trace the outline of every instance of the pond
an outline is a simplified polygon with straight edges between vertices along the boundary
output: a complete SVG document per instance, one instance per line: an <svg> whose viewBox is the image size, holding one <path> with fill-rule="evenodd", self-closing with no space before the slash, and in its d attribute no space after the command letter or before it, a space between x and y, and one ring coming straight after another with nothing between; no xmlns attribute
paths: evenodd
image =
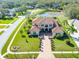
<svg viewBox="0 0 79 59"><path fill-rule="evenodd" d="M48 17L56 17L60 15L62 13L60 12L46 12L43 14L38 15L36 16Z"/></svg>

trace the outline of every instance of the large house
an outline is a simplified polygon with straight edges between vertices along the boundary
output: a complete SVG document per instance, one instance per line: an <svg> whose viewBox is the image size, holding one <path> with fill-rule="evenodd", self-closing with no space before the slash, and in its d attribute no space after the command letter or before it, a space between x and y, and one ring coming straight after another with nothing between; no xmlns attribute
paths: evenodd
<svg viewBox="0 0 79 59"><path fill-rule="evenodd" d="M42 17L44 18L38 17L40 18L35 18L32 22L32 28L30 30L30 35L34 35L32 36L36 35L39 36L42 31L45 32L51 32L53 34L59 34L57 33L62 34L63 34L63 30L62 29L58 24L55 19L48 17Z"/></svg>

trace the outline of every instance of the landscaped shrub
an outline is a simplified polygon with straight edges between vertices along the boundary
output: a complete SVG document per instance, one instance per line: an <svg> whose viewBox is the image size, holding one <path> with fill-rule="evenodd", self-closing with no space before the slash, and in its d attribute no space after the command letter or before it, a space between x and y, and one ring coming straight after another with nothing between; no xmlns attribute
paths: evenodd
<svg viewBox="0 0 79 59"><path fill-rule="evenodd" d="M70 27L72 32L77 32L77 30L72 26Z"/></svg>
<svg viewBox="0 0 79 59"><path fill-rule="evenodd" d="M55 16L54 19L57 19Z"/></svg>
<svg viewBox="0 0 79 59"><path fill-rule="evenodd" d="M54 38L56 38L60 40L63 40L69 38L67 34L65 32L64 34L60 35L62 34L56 34Z"/></svg>
<svg viewBox="0 0 79 59"><path fill-rule="evenodd" d="M26 29L26 26L24 26L24 29Z"/></svg>
<svg viewBox="0 0 79 59"><path fill-rule="evenodd" d="M27 34L30 34L30 32L31 31L27 30Z"/></svg>
<svg viewBox="0 0 79 59"><path fill-rule="evenodd" d="M21 35L23 32L21 29L20 31Z"/></svg>
<svg viewBox="0 0 79 59"><path fill-rule="evenodd" d="M53 39L51 39L51 48L54 52L55 48L55 47Z"/></svg>
<svg viewBox="0 0 79 59"><path fill-rule="evenodd" d="M32 38L32 35L29 35L29 38Z"/></svg>
<svg viewBox="0 0 79 59"><path fill-rule="evenodd" d="M28 40L26 38L26 43L28 43Z"/></svg>
<svg viewBox="0 0 79 59"><path fill-rule="evenodd" d="M74 45L68 40L67 39L66 44L72 47L74 47Z"/></svg>
<svg viewBox="0 0 79 59"><path fill-rule="evenodd" d="M27 36L23 35L21 36L24 38Z"/></svg>
<svg viewBox="0 0 79 59"><path fill-rule="evenodd" d="M30 19L28 19L28 22L32 22L32 20Z"/></svg>
<svg viewBox="0 0 79 59"><path fill-rule="evenodd" d="M59 8L59 10L63 10L63 8Z"/></svg>
<svg viewBox="0 0 79 59"><path fill-rule="evenodd" d="M28 26L29 30L31 27L32 26Z"/></svg>
<svg viewBox="0 0 79 59"><path fill-rule="evenodd" d="M66 44L70 45L71 44L69 40L68 41L67 39Z"/></svg>

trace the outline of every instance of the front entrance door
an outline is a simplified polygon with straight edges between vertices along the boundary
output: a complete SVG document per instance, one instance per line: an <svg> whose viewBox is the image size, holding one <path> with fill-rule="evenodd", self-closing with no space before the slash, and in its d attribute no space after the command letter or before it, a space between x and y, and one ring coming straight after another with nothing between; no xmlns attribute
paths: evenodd
<svg viewBox="0 0 79 59"><path fill-rule="evenodd" d="M46 27L45 32L48 32L48 28L47 29Z"/></svg>

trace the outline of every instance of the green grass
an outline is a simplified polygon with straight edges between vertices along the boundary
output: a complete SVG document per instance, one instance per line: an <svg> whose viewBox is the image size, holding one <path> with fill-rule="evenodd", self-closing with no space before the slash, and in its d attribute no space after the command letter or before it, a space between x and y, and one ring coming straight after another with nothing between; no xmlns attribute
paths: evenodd
<svg viewBox="0 0 79 59"><path fill-rule="evenodd" d="M26 26L26 21L24 25L23 23L23 25L20 29L15 38L11 46L11 51L13 51L12 48L14 46L19 46L21 48L17 49L17 52L23 52L27 51L25 52L34 51L39 51L40 50L39 45L40 47L40 38L39 40L37 36L37 38L32 38L34 37L30 38L28 37L27 30L29 30L28 27L30 25L31 27L30 23L29 25L28 22ZM21 37L24 35L26 37ZM20 32L21 30L22 32L23 33ZM27 39L28 42L26 42ZM25 28L24 29L24 27L25 27Z"/></svg>
<svg viewBox="0 0 79 59"><path fill-rule="evenodd" d="M22 23L23 22L23 20L13 32L9 38L6 43L2 49L1 54L3 54L7 52L7 48L10 42L13 37L13 35L14 35L16 31Z"/></svg>
<svg viewBox="0 0 79 59"><path fill-rule="evenodd" d="M41 14L47 11L46 9L36 9L32 10L31 14L32 13L31 15L34 15Z"/></svg>
<svg viewBox="0 0 79 59"><path fill-rule="evenodd" d="M72 38L71 38L69 33L68 32L67 28L71 28L70 27L66 20L69 20L69 18L62 15L60 16L58 16L57 19L58 23L62 26L64 32L67 34L68 38L64 39L60 38L62 39L53 39L55 47L54 50L57 51L68 51L77 50L77 47L75 43ZM70 42L75 46L73 47L72 47L66 44L66 40L70 40Z"/></svg>
<svg viewBox="0 0 79 59"><path fill-rule="evenodd" d="M9 26L0 25L0 29L4 28L8 28Z"/></svg>
<svg viewBox="0 0 79 59"><path fill-rule="evenodd" d="M21 24L21 22L18 26L13 32L8 40L2 49L1 54L3 54L7 52L7 48L10 42L13 37L13 36L18 28ZM29 24L31 27L32 25ZM26 23L28 24L28 22ZM20 43L19 42L19 44L20 44Z"/></svg>
<svg viewBox="0 0 79 59"><path fill-rule="evenodd" d="M71 26L69 25L67 21L71 19L63 15L61 15L57 17L57 20L58 22L63 28L66 33L69 34L72 32L73 32L73 30Z"/></svg>
<svg viewBox="0 0 79 59"><path fill-rule="evenodd" d="M7 20L4 19L0 19L0 24L7 24L15 22L17 19L15 16L13 19L5 19Z"/></svg>
<svg viewBox="0 0 79 59"><path fill-rule="evenodd" d="M5 56L5 58L10 59L18 59L29 58L33 58L31 57L35 58L39 55L37 54L15 54L17 55L13 54L9 54Z"/></svg>
<svg viewBox="0 0 79 59"><path fill-rule="evenodd" d="M73 51L77 50L77 47L73 40L71 40L69 41L75 46L73 47L72 47L66 44L66 40L70 40L69 39L63 39L65 40L61 39L62 40L57 39L53 39L55 48L55 51Z"/></svg>
<svg viewBox="0 0 79 59"><path fill-rule="evenodd" d="M5 28L7 26L2 26L1 24L0 28Z"/></svg>
<svg viewBox="0 0 79 59"><path fill-rule="evenodd" d="M66 54L63 53L59 54L54 54L56 58L79 58L79 54Z"/></svg>
<svg viewBox="0 0 79 59"><path fill-rule="evenodd" d="M17 46L20 45L21 48L18 51L39 51L39 42L41 41L38 38L26 38L25 40L24 38L22 38L22 36L21 36L22 34L20 34L19 31L18 34L16 36L17 39L14 40L12 45L15 46L15 45ZM15 58L22 58L23 57L23 58L30 58L34 56L36 58L38 56L38 54L20 54L20 55L16 55L14 54L13 56L12 54L8 54L8 56L6 55L5 58L9 58L10 59L11 58L11 59L15 59ZM16 28L6 43L5 46L3 47L1 54L4 54L5 52L7 52L7 48L13 36L18 28L22 23L18 25L18 27ZM23 35L26 34L26 32L25 29L23 29L25 25L24 23L23 26L21 27L21 30L25 31L23 33ZM26 43L26 39L28 39L28 43ZM29 28L26 28L26 30ZM29 25L31 26L30 24ZM21 35L19 36L19 35ZM17 39L19 39L17 40ZM15 41L17 41L15 42ZM24 49L22 50L22 49ZM18 34L19 34L19 35ZM27 36L28 37L28 36ZM12 46L11 46L12 47ZM16 57L15 57L16 56Z"/></svg>
<svg viewBox="0 0 79 59"><path fill-rule="evenodd" d="M0 34L1 35L4 31L1 31Z"/></svg>

